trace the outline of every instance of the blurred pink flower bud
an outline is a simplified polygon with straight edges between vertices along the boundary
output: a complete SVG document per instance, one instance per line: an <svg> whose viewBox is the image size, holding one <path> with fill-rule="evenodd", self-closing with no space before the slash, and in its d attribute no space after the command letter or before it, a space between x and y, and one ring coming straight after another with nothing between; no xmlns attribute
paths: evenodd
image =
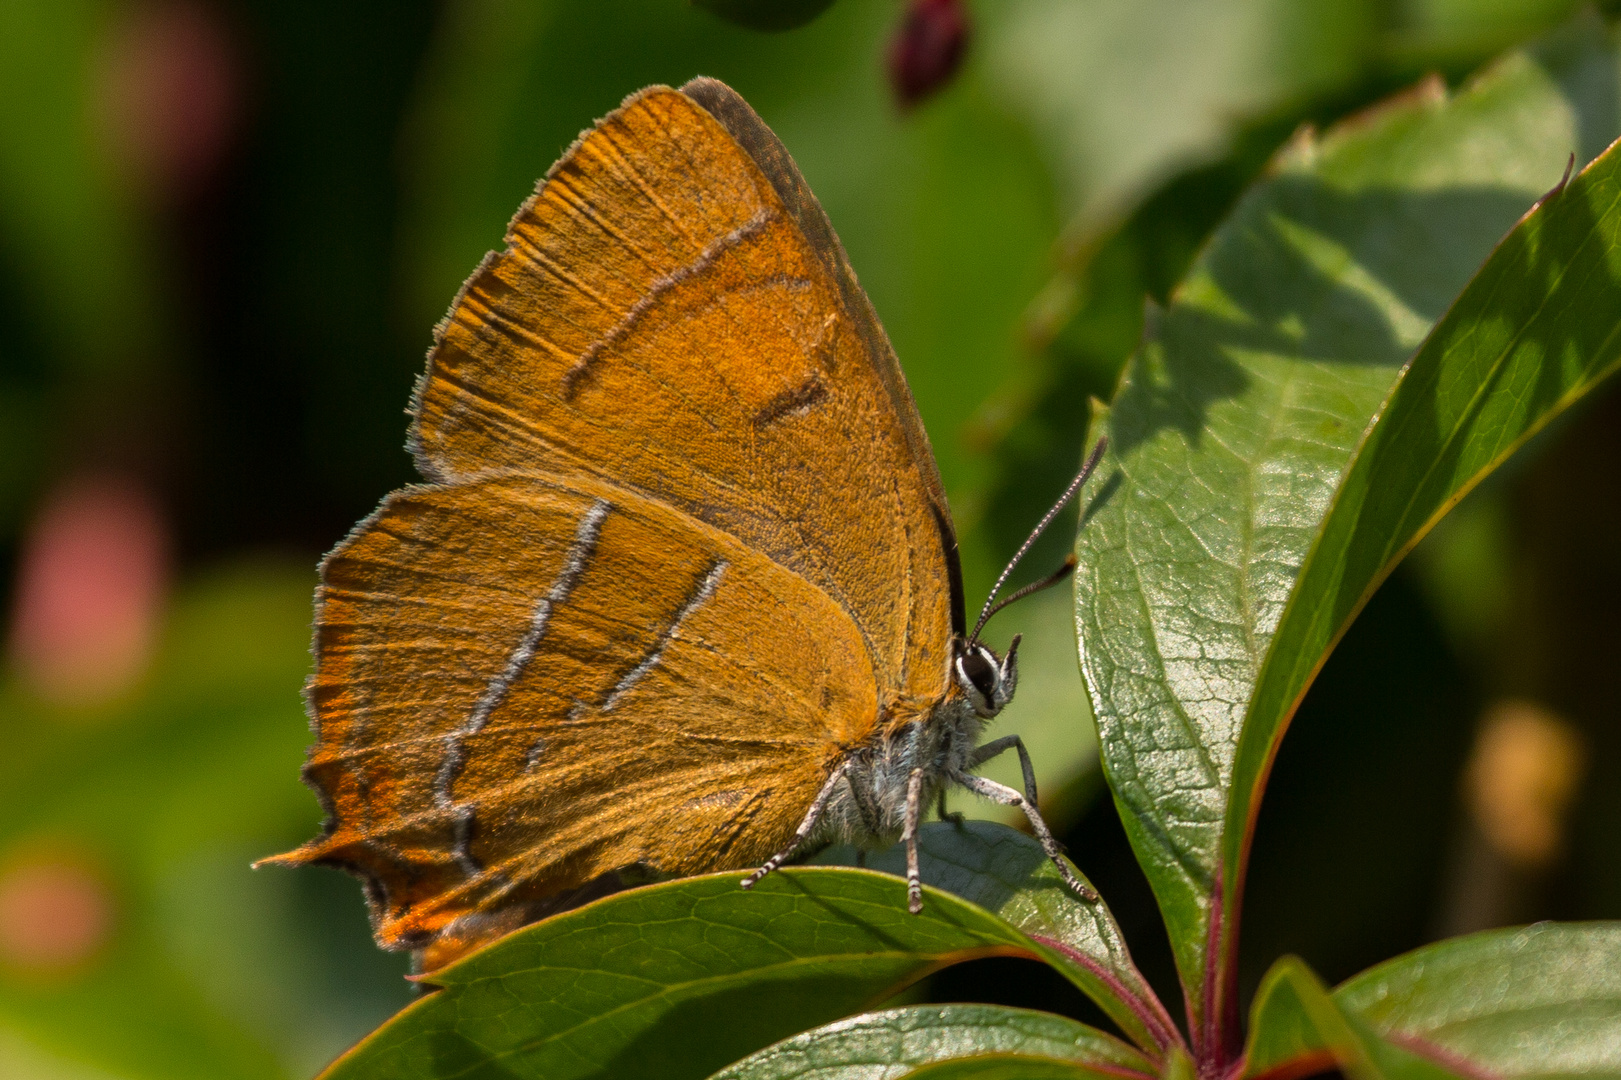
<svg viewBox="0 0 1621 1080"><path fill-rule="evenodd" d="M64 859L35 858L12 865L0 872L0 963L7 967L47 972L75 967L90 959L106 942L113 924L113 904L109 889L99 877L80 864Z"/></svg>
<svg viewBox="0 0 1621 1080"><path fill-rule="evenodd" d="M10 649L14 663L34 693L59 704L89 705L118 696L141 677L150 661L166 589L168 540L164 522L151 493L132 481L109 476L79 476L51 492L25 539L19 568Z"/></svg>
<svg viewBox="0 0 1621 1080"><path fill-rule="evenodd" d="M966 13L959 0L911 0L901 25L891 42L889 53L889 72L892 88L898 102L904 108L910 108L942 88L955 74L963 59L969 29Z"/></svg>
<svg viewBox="0 0 1621 1080"><path fill-rule="evenodd" d="M236 57L218 11L196 0L145 0L129 7L112 23L95 69L97 102L103 131L115 161L130 172L138 186L168 198L187 195L206 182L222 159L237 115Z"/></svg>

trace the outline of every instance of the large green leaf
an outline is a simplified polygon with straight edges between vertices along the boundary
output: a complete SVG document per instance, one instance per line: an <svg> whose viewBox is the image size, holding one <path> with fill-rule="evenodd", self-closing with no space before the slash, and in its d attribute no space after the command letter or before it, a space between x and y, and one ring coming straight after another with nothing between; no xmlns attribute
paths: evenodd
<svg viewBox="0 0 1621 1080"><path fill-rule="evenodd" d="M1058 1062L1073 1072L1060 1075L1099 1075L1074 1066L1097 1066L1111 1076L1155 1075L1154 1064L1119 1040L1073 1020L1044 1013L998 1006L958 1004L907 1007L867 1014L805 1032L756 1053L715 1074L713 1080L883 1080L927 1064L956 1061L964 1067L984 1066L986 1056L1018 1055L1024 1063L1049 1065Z"/></svg>
<svg viewBox="0 0 1621 1080"><path fill-rule="evenodd" d="M1417 1048L1428 1045L1503 1077L1560 1076L1621 1076L1621 922L1577 924L1539 924L1520 929L1490 931L1429 945L1374 967L1336 988L1335 1000L1387 1036Z"/></svg>
<svg viewBox="0 0 1621 1080"><path fill-rule="evenodd" d="M1087 993L1134 1042L1158 1059L1161 1052L1182 1042L1179 1031L1133 962L1119 927L1105 904L1082 902L1064 883L1036 840L999 824L969 821L962 824L930 823L919 832L920 870L925 882L948 891L1002 918L1029 938L1036 952ZM905 853L899 845L869 858L868 866L898 875L905 873ZM825 858L847 860L855 854L847 848L829 852Z"/></svg>
<svg viewBox="0 0 1621 1080"><path fill-rule="evenodd" d="M1234 1048L1238 1037L1232 958L1243 855L1264 772L1295 701L1360 598L1412 537L1389 535L1415 499L1417 530L1520 439L1582 392L1602 366L1593 356L1528 349L1515 355L1529 386L1499 379L1490 362L1464 358L1487 312L1464 305L1424 354L1447 398L1536 390L1520 410L1476 408L1447 422L1519 425L1462 472L1437 439L1403 438L1409 467L1382 469L1378 505L1398 509L1357 529L1358 508L1335 496L1402 367L1502 235L1556 181L1569 155L1596 156L1614 135L1620 94L1611 35L1594 20L1582 20L1530 52L1512 55L1450 100L1434 83L1320 138L1298 138L1216 235L1146 338L1102 424L1112 442L1078 542L1077 621L1105 764L1129 836L1155 888L1183 977L1195 1046ZM1538 300L1512 308L1570 350L1609 348L1582 323L1614 324L1613 273L1579 230L1605 220L1589 201L1605 198L1604 166L1547 208L1571 221L1550 231L1534 218L1523 235L1538 255L1527 263L1506 246L1481 288L1529 290ZM1336 560L1301 578L1319 538L1348 528L1368 569L1340 605L1315 582ZM1326 620L1326 632L1297 640L1312 619Z"/></svg>
<svg viewBox="0 0 1621 1080"><path fill-rule="evenodd" d="M1445 1065L1379 1035L1362 1019L1336 1001L1312 971L1295 956L1280 959L1262 980L1252 1012L1252 1034L1246 1058L1246 1077L1302 1076L1337 1068L1353 1080L1444 1080L1449 1077L1471 1077L1470 1073L1456 1071L1453 1061Z"/></svg>
<svg viewBox="0 0 1621 1080"><path fill-rule="evenodd" d="M638 1064L639 1076L696 1077L795 1031L857 1011L942 966L983 955L1018 955L1048 961L1092 997L1149 1056L1130 1051L1130 1061L1157 1062L1181 1037L1132 962L1118 928L1105 906L1075 898L1034 840L1001 825L932 823L920 835L923 877L930 891L920 917L905 912L902 852L897 848L874 856L874 866L893 873L812 867L773 875L745 894L735 872L657 885L619 895L521 931L431 978L443 990L407 1009L331 1068L329 1078L462 1075L557 1077L608 1075L660 1047L653 1064ZM846 848L828 852L823 861L854 857Z"/></svg>
<svg viewBox="0 0 1621 1080"><path fill-rule="evenodd" d="M1330 996L1299 960L1286 957L1269 972L1256 996L1245 1076L1302 1075L1308 1066L1336 1064L1356 1076L1490 1075L1504 1077L1621 1077L1621 923L1542 924L1522 929L1492 931L1433 944L1387 962L1349 980Z"/></svg>
<svg viewBox="0 0 1621 1080"><path fill-rule="evenodd" d="M1500 0L1488 6L1426 0L1325 0L1307 5L1281 0L1099 0L1080 6L1061 0L1009 0L984 35L989 75L1032 125L1051 160L1070 218L1051 279L1031 305L1023 332L1035 349L1032 372L981 411L980 439L998 439L999 477L986 518L1010 551L1023 538L1022 525L1044 509L1045 491L1063 486L1081 455L1087 419L1073 405L1088 394L1107 400L1141 337L1144 294L1162 301L1278 146L1303 123L1322 127L1437 69L1460 76L1504 49L1560 24L1579 5L1571 0ZM1053 529L1056 551L1073 540Z"/></svg>
<svg viewBox="0 0 1621 1080"><path fill-rule="evenodd" d="M1416 76L1437 68L1463 73L1501 51L1562 22L1581 0L1496 0L1489 4L1436 0L1314 0L1088 0L1005 0L979 8L976 45L987 54L987 67L1005 97L1030 118L1050 157L1072 215L1071 239L1129 208L1169 171L1218 156L1241 123L1325 95L1340 95L1375 71Z"/></svg>
<svg viewBox="0 0 1621 1080"><path fill-rule="evenodd" d="M697 1078L796 1031L858 1011L941 966L982 955L1035 955L1034 945L1010 925L950 894L929 889L921 915L907 914L904 881L886 873L813 867L774 874L748 893L739 888L740 873L726 873L657 885L621 894L515 933L432 977L442 990L409 1007L340 1060L325 1075L331 1080L457 1076L546 1078L629 1075L647 1078Z"/></svg>
<svg viewBox="0 0 1621 1080"><path fill-rule="evenodd" d="M1089 1080L1114 1075L1113 1070L1021 1054L988 1054L927 1064L901 1075L908 1080Z"/></svg>

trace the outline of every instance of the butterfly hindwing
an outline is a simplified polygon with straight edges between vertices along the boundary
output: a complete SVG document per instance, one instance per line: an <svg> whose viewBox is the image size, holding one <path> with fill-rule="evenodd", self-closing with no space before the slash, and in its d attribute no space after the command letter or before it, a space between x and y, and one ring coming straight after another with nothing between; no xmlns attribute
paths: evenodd
<svg viewBox="0 0 1621 1080"><path fill-rule="evenodd" d="M678 875L759 861L786 841L841 748L870 728L876 708L873 677L854 625L820 590L718 531L674 509L608 484L511 474L398 492L326 561L316 645L322 662L309 690L321 737L306 770L333 810L333 830L294 856L347 866L373 881L380 938L395 944L421 944L468 912L553 895L630 865Z"/></svg>

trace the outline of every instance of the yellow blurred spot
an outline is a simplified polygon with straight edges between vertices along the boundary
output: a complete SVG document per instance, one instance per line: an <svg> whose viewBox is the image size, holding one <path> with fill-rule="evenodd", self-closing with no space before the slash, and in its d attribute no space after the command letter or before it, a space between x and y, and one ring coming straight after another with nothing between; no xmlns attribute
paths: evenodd
<svg viewBox="0 0 1621 1080"><path fill-rule="evenodd" d="M92 957L107 940L112 926L113 902L106 885L88 869L71 861L41 859L14 864L0 874L0 962L11 968L54 971L77 966Z"/></svg>
<svg viewBox="0 0 1621 1080"><path fill-rule="evenodd" d="M1528 869L1543 868L1558 858L1563 846L1565 818L1583 771L1583 744L1580 736L1570 725L1536 703L1512 699L1492 706L1485 715L1466 774L1466 791L1471 814L1490 845L1511 862Z"/></svg>

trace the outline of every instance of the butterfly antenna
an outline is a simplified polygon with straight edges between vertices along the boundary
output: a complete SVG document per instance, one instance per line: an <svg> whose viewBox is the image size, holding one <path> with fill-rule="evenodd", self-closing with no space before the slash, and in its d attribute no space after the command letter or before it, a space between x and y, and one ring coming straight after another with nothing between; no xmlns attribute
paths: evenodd
<svg viewBox="0 0 1621 1080"><path fill-rule="evenodd" d="M1060 567L1046 578L1028 584L1009 596L1002 599L984 616L982 625L1003 609L1030 595L1060 583L1072 573L1077 564L1076 556L1071 552Z"/></svg>
<svg viewBox="0 0 1621 1080"><path fill-rule="evenodd" d="M1077 475L1059 499L1042 518L1008 563L994 584L968 642L977 642L980 633L990 618L1004 607L1030 594L1059 582L1074 569L1075 561L1072 555L1061 569L1047 578L1021 589L1001 603L997 603L998 594L1012 572L1057 516L1075 496L1095 469L1107 447L1107 438L1100 438Z"/></svg>

